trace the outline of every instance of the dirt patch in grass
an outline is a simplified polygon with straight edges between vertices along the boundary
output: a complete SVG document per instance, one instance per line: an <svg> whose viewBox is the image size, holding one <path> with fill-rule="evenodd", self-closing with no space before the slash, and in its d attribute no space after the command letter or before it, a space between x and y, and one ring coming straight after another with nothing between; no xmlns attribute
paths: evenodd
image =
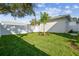
<svg viewBox="0 0 79 59"><path fill-rule="evenodd" d="M78 51L79 51L79 46L74 43L76 42L72 41L71 42L71 47Z"/></svg>

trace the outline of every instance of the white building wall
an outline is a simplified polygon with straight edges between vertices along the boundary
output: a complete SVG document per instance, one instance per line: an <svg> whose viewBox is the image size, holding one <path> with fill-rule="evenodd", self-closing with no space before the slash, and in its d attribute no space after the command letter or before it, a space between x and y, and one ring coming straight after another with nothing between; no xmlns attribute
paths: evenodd
<svg viewBox="0 0 79 59"><path fill-rule="evenodd" d="M55 24L52 26L51 25L50 23L48 26L51 26L47 31L49 32L53 32L62 33L66 32L68 28L67 29L67 25L66 20L58 20L54 22L51 22Z"/></svg>
<svg viewBox="0 0 79 59"><path fill-rule="evenodd" d="M56 32L61 33L68 32L69 31L69 27L68 29L67 25L68 27L67 20L57 20L55 21L46 23L45 26L45 32ZM33 27L32 25L33 30L34 28L33 32L43 32L43 24L40 24L40 26L37 26Z"/></svg>

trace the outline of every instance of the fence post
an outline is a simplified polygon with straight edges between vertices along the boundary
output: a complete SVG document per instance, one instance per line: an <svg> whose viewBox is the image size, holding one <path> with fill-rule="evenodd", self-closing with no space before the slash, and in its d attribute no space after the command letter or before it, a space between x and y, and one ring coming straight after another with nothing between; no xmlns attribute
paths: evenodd
<svg viewBox="0 0 79 59"><path fill-rule="evenodd" d="M1 20L0 22L0 39L1 37Z"/></svg>

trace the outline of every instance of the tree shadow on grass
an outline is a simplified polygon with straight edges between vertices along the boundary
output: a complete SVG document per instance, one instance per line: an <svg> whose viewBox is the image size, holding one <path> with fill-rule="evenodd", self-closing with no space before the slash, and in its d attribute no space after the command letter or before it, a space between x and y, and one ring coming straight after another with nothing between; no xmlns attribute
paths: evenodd
<svg viewBox="0 0 79 59"><path fill-rule="evenodd" d="M2 36L0 39L0 56L48 56L48 54L47 54L34 46L35 45L32 45L22 39L22 38L15 35L4 35L6 36Z"/></svg>

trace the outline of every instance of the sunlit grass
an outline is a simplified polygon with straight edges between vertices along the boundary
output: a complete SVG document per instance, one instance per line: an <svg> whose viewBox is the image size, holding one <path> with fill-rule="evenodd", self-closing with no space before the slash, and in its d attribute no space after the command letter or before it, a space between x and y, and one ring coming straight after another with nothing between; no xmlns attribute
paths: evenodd
<svg viewBox="0 0 79 59"><path fill-rule="evenodd" d="M69 56L75 55L73 56L78 55L79 55L79 51L78 51L71 47L69 40L73 39L72 38L72 36L68 34L64 34L63 32L63 34L59 33L51 33L48 35L43 36L38 34L39 33L29 33L31 34L17 35L12 35L2 36L0 40L0 55L51 55L55 56L53 55L58 56L66 56L64 55L68 56L71 55Z"/></svg>

